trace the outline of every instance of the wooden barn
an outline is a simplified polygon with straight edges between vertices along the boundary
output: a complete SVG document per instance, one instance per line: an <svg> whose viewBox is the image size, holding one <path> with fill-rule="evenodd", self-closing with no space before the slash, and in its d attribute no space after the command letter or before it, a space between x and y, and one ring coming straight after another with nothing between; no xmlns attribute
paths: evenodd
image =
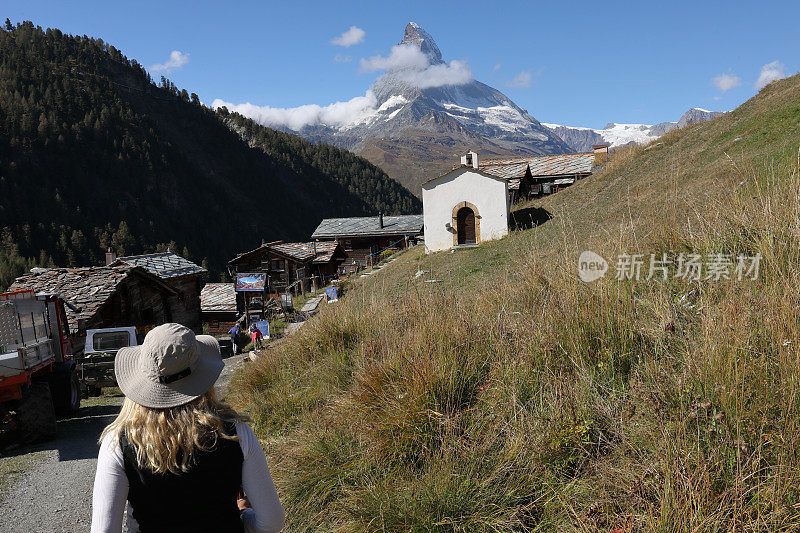
<svg viewBox="0 0 800 533"><path fill-rule="evenodd" d="M207 283L203 288L200 295L201 314L204 332L211 335L225 335L235 324L239 316L234 283Z"/></svg>
<svg viewBox="0 0 800 533"><path fill-rule="evenodd" d="M68 308L66 312L71 333L81 337L87 329L112 327L135 326L138 333L145 333L154 327L163 323L176 321L177 317L183 316L182 306L178 306L178 291L160 278L142 268L122 264L118 265L98 267L33 269L30 273L17 278L10 288L11 291L30 289L40 292L59 295L77 309Z"/></svg>
<svg viewBox="0 0 800 533"><path fill-rule="evenodd" d="M141 267L162 280L177 292L171 298L170 307L172 311L172 320L188 327L198 333L202 331L200 293L207 276L207 270L184 258L172 252L156 253L116 258L107 256L107 262L113 265L127 265L133 267Z"/></svg>
<svg viewBox="0 0 800 533"><path fill-rule="evenodd" d="M323 219L312 235L312 239L318 242L337 242L341 245L346 256L343 267L354 270L379 262L378 256L384 249L400 250L417 243L423 233L423 215L411 215L389 216L379 215L371 217L358 217Z"/></svg>
<svg viewBox="0 0 800 533"><path fill-rule="evenodd" d="M477 169L481 171L507 180L511 204L531 198L554 193L592 174L595 165L601 161L599 157L600 151L590 153L581 153L497 159L481 161Z"/></svg>

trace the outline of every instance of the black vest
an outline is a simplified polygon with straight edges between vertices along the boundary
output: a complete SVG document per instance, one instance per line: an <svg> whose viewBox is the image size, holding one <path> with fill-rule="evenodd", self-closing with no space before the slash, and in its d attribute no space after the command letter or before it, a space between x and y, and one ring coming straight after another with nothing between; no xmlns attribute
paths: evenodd
<svg viewBox="0 0 800 533"><path fill-rule="evenodd" d="M197 452L190 471L178 474L157 474L138 466L135 451L123 431L120 435L120 444L124 460L124 466L129 485L128 501L141 533L242 533L243 529L236 501L242 484L243 455L238 441L218 438L214 448L206 452ZM236 434L234 423L226 426L226 433L232 436Z"/></svg>

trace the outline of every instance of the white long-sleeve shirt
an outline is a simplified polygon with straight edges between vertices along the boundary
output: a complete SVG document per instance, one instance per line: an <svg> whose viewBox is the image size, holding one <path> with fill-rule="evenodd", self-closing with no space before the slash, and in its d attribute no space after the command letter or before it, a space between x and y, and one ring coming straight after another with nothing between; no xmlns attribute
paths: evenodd
<svg viewBox="0 0 800 533"><path fill-rule="evenodd" d="M236 429L244 459L242 467L242 481L244 492L252 508L240 513L246 533L269 533L281 531L284 521L284 511L277 494L261 445L249 425L242 422L236 422ZM115 438L106 436L101 443L94 486L91 533L122 533L125 505L128 497L129 483L125 472L122 451ZM139 533L138 525L128 508L128 533Z"/></svg>

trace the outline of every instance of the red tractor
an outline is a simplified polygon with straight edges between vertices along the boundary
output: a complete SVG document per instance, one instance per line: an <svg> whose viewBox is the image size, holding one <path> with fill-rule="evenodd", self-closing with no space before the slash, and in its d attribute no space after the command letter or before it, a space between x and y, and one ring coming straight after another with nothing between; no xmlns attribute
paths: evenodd
<svg viewBox="0 0 800 533"><path fill-rule="evenodd" d="M15 431L23 443L38 442L56 438L56 414L64 415L79 409L81 388L75 365L65 306L73 307L57 295L37 294L31 290L0 294L0 428Z"/></svg>

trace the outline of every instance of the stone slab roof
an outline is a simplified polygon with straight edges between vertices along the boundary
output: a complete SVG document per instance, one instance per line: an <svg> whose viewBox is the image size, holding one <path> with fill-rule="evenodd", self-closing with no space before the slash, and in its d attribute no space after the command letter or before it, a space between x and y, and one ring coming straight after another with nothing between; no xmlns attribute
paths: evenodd
<svg viewBox="0 0 800 533"><path fill-rule="evenodd" d="M268 246L269 248L277 251L295 259L298 261L303 262L313 259L315 255L311 250L307 249L302 245L306 243L282 243L278 244L273 244Z"/></svg>
<svg viewBox="0 0 800 533"><path fill-rule="evenodd" d="M316 250L316 254L313 263L318 264L325 264L330 262L333 258L336 250L339 245L336 241L330 242L303 243L303 246L310 250Z"/></svg>
<svg viewBox="0 0 800 533"><path fill-rule="evenodd" d="M323 264L328 263L332 260L338 245L336 242L321 242L285 243L281 241L277 241L263 244L257 248L243 253L236 256L229 264L237 263L242 258L258 252L269 250L274 250L299 262L305 262L310 260L316 264Z"/></svg>
<svg viewBox="0 0 800 533"><path fill-rule="evenodd" d="M529 167L532 177L559 176L581 174L591 174L596 156L592 153L577 153L575 154L564 154L541 156L487 160L480 162L478 170L506 179L522 178Z"/></svg>
<svg viewBox="0 0 800 533"><path fill-rule="evenodd" d="M235 287L235 283L207 283L203 288L200 295L201 311L222 312L237 311Z"/></svg>
<svg viewBox="0 0 800 533"><path fill-rule="evenodd" d="M383 216L384 224L380 227L379 216L323 219L312 235L313 239L360 237L387 235L407 235L411 236L421 234L423 230L423 215L402 215L398 216Z"/></svg>
<svg viewBox="0 0 800 533"><path fill-rule="evenodd" d="M172 252L159 253L120 257L112 264L118 264L123 263L128 265L141 267L153 274L163 279L168 279L190 275L207 273L207 270L192 262Z"/></svg>
<svg viewBox="0 0 800 533"><path fill-rule="evenodd" d="M175 292L157 278L143 269L124 264L97 267L34 269L29 273L17 278L8 290L13 291L31 289L39 293L58 294L65 300L78 308L77 312L67 307L66 312L70 329L73 333L78 330L78 322L92 317L113 294L121 283L130 275L142 275L151 279L169 291Z"/></svg>

